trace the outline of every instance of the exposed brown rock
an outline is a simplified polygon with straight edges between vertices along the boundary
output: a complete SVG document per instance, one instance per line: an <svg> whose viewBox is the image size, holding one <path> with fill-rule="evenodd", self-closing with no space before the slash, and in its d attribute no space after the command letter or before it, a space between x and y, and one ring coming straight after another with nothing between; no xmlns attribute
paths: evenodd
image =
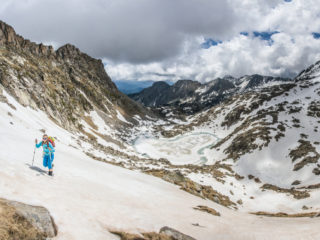
<svg viewBox="0 0 320 240"><path fill-rule="evenodd" d="M261 183L261 180L257 177L255 177L254 180L256 183Z"/></svg>
<svg viewBox="0 0 320 240"><path fill-rule="evenodd" d="M230 158L236 160L240 158L240 156L244 155L244 154L253 152L253 151L262 147L256 144L256 139L260 138L261 140L265 142L265 146L267 146L272 138L270 135L271 135L271 128L262 126L258 126L253 128L252 128L243 133L239 134L235 137L231 143L224 151L227 155L228 154L227 158Z"/></svg>
<svg viewBox="0 0 320 240"><path fill-rule="evenodd" d="M244 177L239 175L240 174L235 174L235 178L238 180L240 180L244 179Z"/></svg>
<svg viewBox="0 0 320 240"><path fill-rule="evenodd" d="M320 183L316 184L315 184L304 187L300 187L297 189L319 189L320 187Z"/></svg>
<svg viewBox="0 0 320 240"><path fill-rule="evenodd" d="M172 228L165 226L160 229L160 233L162 233L173 238L175 240L197 240L192 237L184 234Z"/></svg>
<svg viewBox="0 0 320 240"><path fill-rule="evenodd" d="M313 163L317 163L320 157L320 155L316 150L316 148L310 143L312 142L305 140L301 139L297 142L299 142L299 146L289 152L289 155L293 162L294 162L299 159L301 159L300 162L296 163L293 170L296 171L297 171L304 167L305 165ZM309 155L311 154L312 156Z"/></svg>
<svg viewBox="0 0 320 240"><path fill-rule="evenodd" d="M242 105L235 108L226 115L225 120L221 125L222 127L225 126L229 127L230 126L234 124L234 123L239 121L240 119L241 114L248 111L248 110L246 111L246 109L244 105Z"/></svg>
<svg viewBox="0 0 320 240"><path fill-rule="evenodd" d="M312 101L308 107L308 111L307 115L310 116L318 118L320 118L320 101Z"/></svg>
<svg viewBox="0 0 320 240"><path fill-rule="evenodd" d="M17 202L9 201L0 198L0 239L7 240L42 240L53 237L57 235L57 228L53 220L48 212L45 208L32 206Z"/></svg>
<svg viewBox="0 0 320 240"><path fill-rule="evenodd" d="M290 214L281 212L275 213L270 213L261 211L259 212L254 212L250 214L252 214L260 216L275 217L295 218L304 217L318 217L320 216L320 212L316 212L302 213Z"/></svg>
<svg viewBox="0 0 320 240"><path fill-rule="evenodd" d="M281 188L271 184L265 184L260 188L266 190L270 190L282 193L286 193L291 194L294 198L298 199L302 199L310 197L310 194L306 191L299 191L295 189L289 189Z"/></svg>
<svg viewBox="0 0 320 240"><path fill-rule="evenodd" d="M209 213L210 214L217 216L220 216L220 213L214 209L206 206L199 205L199 206L193 208L196 210L197 210Z"/></svg>
<svg viewBox="0 0 320 240"><path fill-rule="evenodd" d="M320 175L320 169L318 168L314 168L312 172L316 175Z"/></svg>
<svg viewBox="0 0 320 240"><path fill-rule="evenodd" d="M165 226L167 227L162 227L159 232L160 233L152 232L143 232L139 234L134 234L123 231L113 231L115 230L109 231L112 233L120 237L121 240L197 240L176 230L172 228Z"/></svg>
<svg viewBox="0 0 320 240"><path fill-rule="evenodd" d="M240 199L236 202L240 205L244 204L242 203L244 202Z"/></svg>
<svg viewBox="0 0 320 240"><path fill-rule="evenodd" d="M261 183L261 180L257 177L254 176L250 174L249 176L248 174L248 179L252 180L253 178L256 183Z"/></svg>
<svg viewBox="0 0 320 240"><path fill-rule="evenodd" d="M153 232L144 233L138 234L134 234L122 231L109 231L112 233L120 237L121 240L175 240L175 239L166 235L161 233L161 234Z"/></svg>
<svg viewBox="0 0 320 240"><path fill-rule="evenodd" d="M177 171L172 172L167 170L163 170L153 169L152 170L148 170L144 171L145 173L159 177L167 181L175 184L180 186L181 189L192 194L200 197L209 199L221 205L228 207L236 207L236 204L230 200L228 196L223 195L215 190L210 186L201 185L185 177L184 176L181 172Z"/></svg>
<svg viewBox="0 0 320 240"><path fill-rule="evenodd" d="M297 185L301 184L301 181L297 180L294 181L294 183L293 181L291 185Z"/></svg>

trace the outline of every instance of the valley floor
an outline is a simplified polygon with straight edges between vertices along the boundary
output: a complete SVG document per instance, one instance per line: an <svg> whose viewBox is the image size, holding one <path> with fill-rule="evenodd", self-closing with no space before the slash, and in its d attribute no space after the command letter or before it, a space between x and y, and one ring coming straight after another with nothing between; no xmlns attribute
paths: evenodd
<svg viewBox="0 0 320 240"><path fill-rule="evenodd" d="M209 148L217 142L218 138L214 135L208 132L195 132L187 134L181 135L170 139L166 138L147 138L142 136L137 138L134 142L135 149L138 153L145 154L148 156L156 159L161 158L166 158L173 164L183 165L188 164L205 164L208 160L204 153L205 149Z"/></svg>

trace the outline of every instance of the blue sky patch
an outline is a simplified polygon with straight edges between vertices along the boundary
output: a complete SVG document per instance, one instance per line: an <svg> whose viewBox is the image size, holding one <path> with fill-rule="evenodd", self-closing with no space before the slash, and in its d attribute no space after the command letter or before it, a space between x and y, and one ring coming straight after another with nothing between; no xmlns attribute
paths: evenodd
<svg viewBox="0 0 320 240"><path fill-rule="evenodd" d="M247 32L240 32L241 35L248 36L250 34Z"/></svg>
<svg viewBox="0 0 320 240"><path fill-rule="evenodd" d="M271 38L272 35L279 33L278 31L266 32L261 32L255 31L253 32L254 36L254 37L258 37L262 39L262 40L271 41L272 41Z"/></svg>
<svg viewBox="0 0 320 240"><path fill-rule="evenodd" d="M254 31L253 34L254 37L257 37L268 42L268 45L270 46L275 42L271 39L272 35L279 33L278 31L269 31L271 32L264 31L262 32Z"/></svg>
<svg viewBox="0 0 320 240"><path fill-rule="evenodd" d="M208 38L204 40L206 41L201 44L201 48L207 49L211 47L211 46L215 46L223 42L218 40L219 41L217 41L210 38Z"/></svg>
<svg viewBox="0 0 320 240"><path fill-rule="evenodd" d="M313 32L312 34L315 39L320 39L320 33L318 32Z"/></svg>

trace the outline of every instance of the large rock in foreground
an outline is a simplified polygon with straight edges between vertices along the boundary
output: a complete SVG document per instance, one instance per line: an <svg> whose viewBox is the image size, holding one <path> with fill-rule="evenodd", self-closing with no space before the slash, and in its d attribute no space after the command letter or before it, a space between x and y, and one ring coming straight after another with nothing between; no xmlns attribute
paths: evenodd
<svg viewBox="0 0 320 240"><path fill-rule="evenodd" d="M57 234L57 228L52 217L46 208L38 206L33 206L18 202L14 201L9 201L4 199L0 199L0 239L5 239L9 240L11 239L40 240L55 237Z"/></svg>

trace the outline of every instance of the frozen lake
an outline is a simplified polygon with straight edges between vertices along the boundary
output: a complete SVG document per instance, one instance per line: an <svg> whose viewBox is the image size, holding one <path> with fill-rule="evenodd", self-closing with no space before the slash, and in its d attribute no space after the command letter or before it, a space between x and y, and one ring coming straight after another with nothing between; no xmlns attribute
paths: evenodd
<svg viewBox="0 0 320 240"><path fill-rule="evenodd" d="M142 136L138 137L134 142L134 146L136 151L142 154L145 154L150 157L158 159L161 158L165 158L169 160L172 164L177 164L181 165L186 164L204 164L207 162L207 158L205 155L205 149L209 148L213 145L218 141L218 137L213 134L206 132L195 132L193 133L185 134L172 138L153 138Z"/></svg>

